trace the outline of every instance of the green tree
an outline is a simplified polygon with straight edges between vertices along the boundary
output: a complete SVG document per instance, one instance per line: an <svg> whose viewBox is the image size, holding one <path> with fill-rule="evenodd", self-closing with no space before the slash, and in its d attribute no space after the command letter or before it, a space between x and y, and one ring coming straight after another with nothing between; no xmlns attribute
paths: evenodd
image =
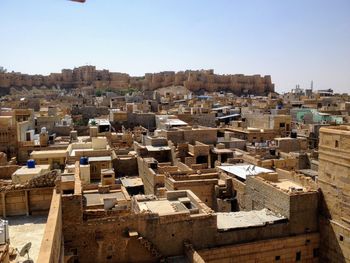
<svg viewBox="0 0 350 263"><path fill-rule="evenodd" d="M7 71L7 69L2 66L0 66L0 73L6 73Z"/></svg>
<svg viewBox="0 0 350 263"><path fill-rule="evenodd" d="M101 97L102 95L102 91L100 90L96 90L95 94L97 98L98 97Z"/></svg>

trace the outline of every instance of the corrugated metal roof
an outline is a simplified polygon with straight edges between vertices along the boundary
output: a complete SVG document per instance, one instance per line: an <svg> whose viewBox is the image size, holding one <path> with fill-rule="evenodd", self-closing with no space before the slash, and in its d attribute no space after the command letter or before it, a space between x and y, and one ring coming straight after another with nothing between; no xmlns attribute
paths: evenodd
<svg viewBox="0 0 350 263"><path fill-rule="evenodd" d="M250 165L234 165L222 166L218 166L218 168L225 171L230 174L232 174L243 179L246 179L248 175L249 176L257 175L261 173L270 173L275 171L261 167L248 164Z"/></svg>

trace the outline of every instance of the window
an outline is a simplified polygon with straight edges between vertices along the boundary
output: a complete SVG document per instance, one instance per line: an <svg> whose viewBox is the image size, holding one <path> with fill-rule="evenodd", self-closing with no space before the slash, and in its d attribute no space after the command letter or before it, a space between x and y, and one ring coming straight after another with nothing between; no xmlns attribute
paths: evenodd
<svg viewBox="0 0 350 263"><path fill-rule="evenodd" d="M301 261L301 251L298 251L296 254L296 261Z"/></svg>
<svg viewBox="0 0 350 263"><path fill-rule="evenodd" d="M62 193L63 195L67 195L74 194L74 190L73 190L65 189L67 190L63 190Z"/></svg>
<svg viewBox="0 0 350 263"><path fill-rule="evenodd" d="M285 123L281 123L279 124L280 128L284 128L285 127Z"/></svg>
<svg viewBox="0 0 350 263"><path fill-rule="evenodd" d="M100 231L95 231L95 240L103 240L103 233Z"/></svg>
<svg viewBox="0 0 350 263"><path fill-rule="evenodd" d="M278 261L282 258L280 256L275 256L275 261Z"/></svg>
<svg viewBox="0 0 350 263"><path fill-rule="evenodd" d="M316 258L319 256L319 248L314 248L313 251L313 257Z"/></svg>
<svg viewBox="0 0 350 263"><path fill-rule="evenodd" d="M339 146L339 141L337 140L335 140L335 148L338 148Z"/></svg>
<svg viewBox="0 0 350 263"><path fill-rule="evenodd" d="M341 235L339 235L339 240L342 241L344 240L344 237Z"/></svg>

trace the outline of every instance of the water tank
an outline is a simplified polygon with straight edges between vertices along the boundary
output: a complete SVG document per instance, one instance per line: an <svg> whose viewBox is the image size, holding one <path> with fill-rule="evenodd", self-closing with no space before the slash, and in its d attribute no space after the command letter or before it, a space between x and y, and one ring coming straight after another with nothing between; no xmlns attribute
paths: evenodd
<svg viewBox="0 0 350 263"><path fill-rule="evenodd" d="M88 157L80 157L80 165L88 165Z"/></svg>
<svg viewBox="0 0 350 263"><path fill-rule="evenodd" d="M47 132L46 127L42 127L41 129L41 133L46 133Z"/></svg>
<svg viewBox="0 0 350 263"><path fill-rule="evenodd" d="M30 158L27 162L27 167L30 168L35 168L35 160L31 159Z"/></svg>

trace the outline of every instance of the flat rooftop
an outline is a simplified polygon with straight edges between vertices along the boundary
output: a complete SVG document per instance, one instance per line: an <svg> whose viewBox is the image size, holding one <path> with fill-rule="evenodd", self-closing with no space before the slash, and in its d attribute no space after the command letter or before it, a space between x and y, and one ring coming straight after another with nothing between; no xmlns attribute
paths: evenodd
<svg viewBox="0 0 350 263"><path fill-rule="evenodd" d="M70 154L71 158L72 157L78 156L77 153L92 152L105 151L109 150L109 148L98 149L88 148L84 149L83 148L79 149L73 149ZM89 158L91 158L90 156Z"/></svg>
<svg viewBox="0 0 350 263"><path fill-rule="evenodd" d="M243 211L237 212L221 213L217 213L217 229L220 231L225 231L233 229L237 229L263 226L269 224L273 224L277 222L285 220L286 218L271 211L265 208L261 210Z"/></svg>
<svg viewBox="0 0 350 263"><path fill-rule="evenodd" d="M233 150L224 148L222 149L218 148L214 148L213 147L212 152L219 154L229 154L233 153Z"/></svg>
<svg viewBox="0 0 350 263"><path fill-rule="evenodd" d="M41 165L35 165L35 168L28 168L27 166L23 166L19 169L14 172L13 175L19 175L17 176L24 175L28 175L39 174L44 170L45 172L45 170L49 171L50 167L50 165L48 164L43 164Z"/></svg>
<svg viewBox="0 0 350 263"><path fill-rule="evenodd" d="M99 156L97 157L88 157L88 161L91 162L99 162L106 161L110 161L112 160L111 156Z"/></svg>
<svg viewBox="0 0 350 263"><path fill-rule="evenodd" d="M223 116L219 117L216 117L216 119L220 120L230 118L237 117L241 115L239 114L232 114Z"/></svg>
<svg viewBox="0 0 350 263"><path fill-rule="evenodd" d="M75 153L83 152L92 152L95 150L91 148L87 148L85 149L74 149L70 152L72 153L69 155L73 157L78 155Z"/></svg>
<svg viewBox="0 0 350 263"><path fill-rule="evenodd" d="M113 190L108 193L101 194L95 190L91 190L93 191L84 191L84 194L83 194L86 199L86 206L93 206L100 205L104 205L104 201L102 201L106 198L116 198L117 202L124 201L126 201L126 199L122 191L118 190Z"/></svg>
<svg viewBox="0 0 350 263"><path fill-rule="evenodd" d="M288 179L283 179L279 178L277 182L273 182L269 181L269 183L279 188L284 190L288 190L293 189L293 188L297 190L303 191L306 189L303 186L295 182Z"/></svg>
<svg viewBox="0 0 350 263"><path fill-rule="evenodd" d="M302 169L297 171L307 176L314 177L318 176L318 171L317 171L310 169Z"/></svg>
<svg viewBox="0 0 350 263"><path fill-rule="evenodd" d="M168 146L152 146L148 145L146 146L145 146L147 150L147 151L151 152L149 151L168 151L172 149Z"/></svg>
<svg viewBox="0 0 350 263"><path fill-rule="evenodd" d="M141 212L146 211L159 214L160 216L174 213L179 212L184 212L189 211L182 203L178 201L160 200L154 200L156 201L152 201L140 202L139 205Z"/></svg>
<svg viewBox="0 0 350 263"><path fill-rule="evenodd" d="M167 119L167 122L166 120L165 125L176 126L186 126L189 125L185 122L181 120L177 119Z"/></svg>
<svg viewBox="0 0 350 263"><path fill-rule="evenodd" d="M160 216L164 216L173 214L177 213L192 214L198 214L202 213L201 209L200 204L196 202L196 200L201 201L191 192L183 191L168 191L167 194L167 198L163 198L159 199L152 195L137 195L133 197L137 200L137 205L136 212L141 213L147 212L157 214ZM194 198L197 200L192 199Z"/></svg>
<svg viewBox="0 0 350 263"><path fill-rule="evenodd" d="M54 157L52 158L59 157L67 157L67 150L45 150L43 151L33 151L31 154L32 158L38 158L36 159L45 158L49 158Z"/></svg>
<svg viewBox="0 0 350 263"><path fill-rule="evenodd" d="M21 250L23 246L29 242L33 243L29 252L30 258L37 262L37 260L39 253L43 235L44 235L47 218L46 216L17 216L13 217L9 217L5 220L9 221L10 246Z"/></svg>
<svg viewBox="0 0 350 263"><path fill-rule="evenodd" d="M143 182L141 178L139 177L122 177L124 178L120 178L122 185L127 188L130 187L132 187L143 186Z"/></svg>

